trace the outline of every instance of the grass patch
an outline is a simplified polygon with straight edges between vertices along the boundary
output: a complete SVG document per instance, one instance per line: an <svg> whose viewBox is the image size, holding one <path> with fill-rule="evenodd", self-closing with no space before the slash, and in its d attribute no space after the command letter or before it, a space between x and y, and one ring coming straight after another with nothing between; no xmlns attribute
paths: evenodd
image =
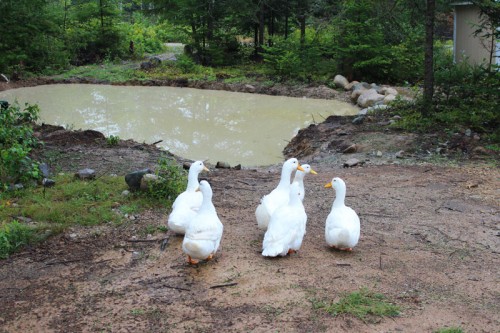
<svg viewBox="0 0 500 333"><path fill-rule="evenodd" d="M54 76L54 78L64 79L68 79L76 77L92 79L114 83L125 82L131 80L136 80L145 79L146 77L145 73L141 71L126 65L107 62L103 64L89 65L75 67L58 75Z"/></svg>
<svg viewBox="0 0 500 333"><path fill-rule="evenodd" d="M387 301L384 295L370 291L365 288L363 288L358 291L353 292L342 297L338 302L328 305L323 302L315 300L313 302L313 308L318 309L322 309L334 316L337 316L343 314L350 314L360 319L364 322L375 322L377 317L394 317L399 315L400 311L399 307Z"/></svg>
<svg viewBox="0 0 500 333"><path fill-rule="evenodd" d="M457 327L451 327L449 328L442 328L435 331L432 332L434 333L464 333L464 332L461 328Z"/></svg>
<svg viewBox="0 0 500 333"><path fill-rule="evenodd" d="M34 230L28 226L20 223L16 220L13 221L0 226L0 259L6 259L9 255L13 253L18 249L28 244L33 239L34 235Z"/></svg>
<svg viewBox="0 0 500 333"><path fill-rule="evenodd" d="M0 258L4 259L23 246L34 243L45 238L50 235L57 234L74 225L91 226L106 223L120 224L125 218L125 214L135 213L151 207L166 207L168 201L153 197L148 193L134 193L123 197L121 193L128 188L123 177L104 176L92 181L85 181L79 180L70 175L60 175L55 178L56 186L45 189L40 187L2 193L0 197Z"/></svg>

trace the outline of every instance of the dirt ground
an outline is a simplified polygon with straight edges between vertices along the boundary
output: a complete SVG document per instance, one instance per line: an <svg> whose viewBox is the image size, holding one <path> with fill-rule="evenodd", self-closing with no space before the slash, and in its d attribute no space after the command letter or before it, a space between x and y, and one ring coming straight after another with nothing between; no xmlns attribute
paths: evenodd
<svg viewBox="0 0 500 333"><path fill-rule="evenodd" d="M500 170L481 160L457 164L434 164L423 158L415 146L426 141L408 134L357 130L349 124L331 119L301 132L286 150L287 155L297 155L301 163L309 163L319 174L306 176L305 208L308 216L307 231L301 250L295 255L269 260L260 254L263 234L257 227L254 213L260 198L272 190L279 180L281 165L239 170L210 168L211 172L204 175L213 187L213 202L225 227L221 247L213 261L190 267L181 249L182 237L159 233L148 238L147 227L165 225L169 211L151 210L120 226L76 227L35 247L25 249L0 263L0 332L430 332L447 327L460 327L466 332L500 332L500 223ZM93 168L99 173L115 173L122 176L131 171L154 166L161 152L153 146L123 140L117 147L108 147L100 134L92 131L68 132L48 126L38 133L47 146L40 154L45 157L55 172L74 172L83 167ZM346 203L358 212L361 220L361 241L351 254L328 249L324 239L324 224L334 198L334 191L323 187L334 175L343 178L347 185ZM382 294L403 309L398 317L363 321L349 315L335 317L316 307L319 302L331 303L362 287ZM357 167L343 168L345 161L353 156L362 162ZM356 152L349 154L340 153L350 144L357 144ZM408 153L401 159L394 157L401 148ZM168 246L162 251L159 244L168 236ZM373 154L382 151L380 158Z"/></svg>

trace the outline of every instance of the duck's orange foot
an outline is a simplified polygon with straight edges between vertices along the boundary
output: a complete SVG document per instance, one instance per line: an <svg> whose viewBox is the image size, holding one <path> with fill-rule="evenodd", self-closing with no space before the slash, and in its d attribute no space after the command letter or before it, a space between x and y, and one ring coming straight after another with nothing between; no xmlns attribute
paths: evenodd
<svg viewBox="0 0 500 333"><path fill-rule="evenodd" d="M289 249L287 254L290 255L295 253L298 251L292 250L294 249Z"/></svg>
<svg viewBox="0 0 500 333"><path fill-rule="evenodd" d="M188 263L192 265L194 265L198 264L198 260L192 259L191 256L188 255Z"/></svg>
<svg viewBox="0 0 500 333"><path fill-rule="evenodd" d="M206 259L208 261L213 259L214 255L213 253L209 255Z"/></svg>
<svg viewBox="0 0 500 333"><path fill-rule="evenodd" d="M348 252L352 252L352 248L338 248L339 250Z"/></svg>

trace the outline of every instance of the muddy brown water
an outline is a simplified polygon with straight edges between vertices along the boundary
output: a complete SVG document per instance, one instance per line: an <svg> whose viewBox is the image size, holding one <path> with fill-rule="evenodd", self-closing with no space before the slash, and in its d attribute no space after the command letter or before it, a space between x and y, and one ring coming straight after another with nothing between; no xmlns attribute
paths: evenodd
<svg viewBox="0 0 500 333"><path fill-rule="evenodd" d="M17 99L22 106L26 102L39 104L41 111L41 121L46 123L74 129L91 129L99 131L108 136L112 135L141 142L150 143L161 141L158 145L179 156L190 159L206 159L212 162L225 161L232 165L255 166L270 165L281 161L283 148L299 130L314 122L320 122L330 115L354 115L359 111L355 106L340 101L251 94L233 92L171 87L150 87L77 84L56 84L7 90L0 93L0 99L5 99L12 103Z"/></svg>

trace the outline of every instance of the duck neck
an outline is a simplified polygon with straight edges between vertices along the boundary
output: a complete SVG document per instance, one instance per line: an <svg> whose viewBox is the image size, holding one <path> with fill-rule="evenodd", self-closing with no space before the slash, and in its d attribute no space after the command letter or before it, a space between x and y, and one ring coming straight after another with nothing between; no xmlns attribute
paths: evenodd
<svg viewBox="0 0 500 333"><path fill-rule="evenodd" d="M288 189L290 187L291 173L285 168L283 168L281 174L281 178L279 183L278 186L280 188Z"/></svg>
<svg viewBox="0 0 500 333"><path fill-rule="evenodd" d="M199 210L199 212L204 211L215 211L215 208L212 202L212 195L203 194L203 200Z"/></svg>
<svg viewBox="0 0 500 333"><path fill-rule="evenodd" d="M187 189L189 191L194 191L199 187L198 174L196 171L192 170L190 170L188 174L188 178Z"/></svg>
<svg viewBox="0 0 500 333"><path fill-rule="evenodd" d="M340 189L336 189L336 195L335 199L333 203L333 207L341 207L345 205L346 190L342 188Z"/></svg>

